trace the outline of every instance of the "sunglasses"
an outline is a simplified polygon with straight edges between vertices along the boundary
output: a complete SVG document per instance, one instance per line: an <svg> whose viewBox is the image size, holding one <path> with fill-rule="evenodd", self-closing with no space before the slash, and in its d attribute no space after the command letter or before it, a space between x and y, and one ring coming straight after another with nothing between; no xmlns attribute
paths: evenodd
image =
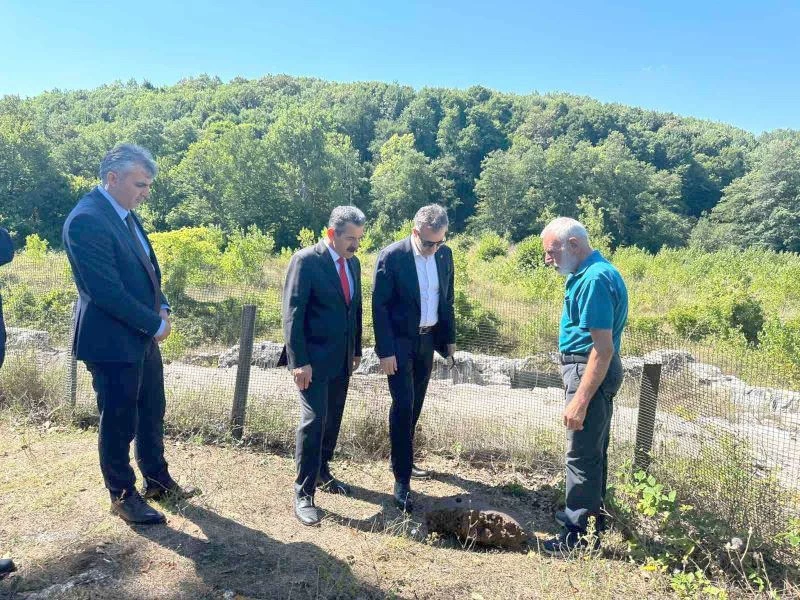
<svg viewBox="0 0 800 600"><path fill-rule="evenodd" d="M427 248L439 247L446 244L446 239L438 241L431 241L425 240L419 237L422 247Z"/></svg>

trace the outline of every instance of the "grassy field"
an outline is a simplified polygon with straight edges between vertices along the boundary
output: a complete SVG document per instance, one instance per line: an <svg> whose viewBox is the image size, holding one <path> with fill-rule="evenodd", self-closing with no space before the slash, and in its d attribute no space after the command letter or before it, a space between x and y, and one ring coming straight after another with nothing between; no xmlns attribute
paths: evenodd
<svg viewBox="0 0 800 600"><path fill-rule="evenodd" d="M167 457L177 479L201 486L205 495L186 504L161 506L168 514L167 526L131 528L108 512L108 501L97 466L96 433L67 427L16 424L7 413L0 418L0 516L3 554L15 557L21 572L0 584L0 593L12 598L49 589L52 598L142 599L301 598L585 598L673 598L666 576L638 568L626 559L626 545L618 532L610 534L600 555L578 555L564 562L539 554L535 539L524 552L479 549L427 532L422 515L435 497L468 493L518 517L540 539L556 531L552 516L560 497L558 473L530 474L490 465L479 467L451 459L428 456L423 463L438 473L435 479L417 485L421 508L407 518L390 504L391 476L386 462L337 461L335 473L355 487L354 498L318 495L326 516L320 529L305 528L293 518L291 503L294 468L291 456L173 441L168 444Z"/></svg>

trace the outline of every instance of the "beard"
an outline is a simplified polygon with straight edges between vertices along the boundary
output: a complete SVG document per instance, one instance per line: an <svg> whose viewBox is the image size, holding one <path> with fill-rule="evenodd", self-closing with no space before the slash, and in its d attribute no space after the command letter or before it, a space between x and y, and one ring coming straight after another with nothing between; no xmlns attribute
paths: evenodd
<svg viewBox="0 0 800 600"><path fill-rule="evenodd" d="M575 272L578 266L578 260L576 255L565 249L562 255L562 259L556 267L559 274L565 276Z"/></svg>

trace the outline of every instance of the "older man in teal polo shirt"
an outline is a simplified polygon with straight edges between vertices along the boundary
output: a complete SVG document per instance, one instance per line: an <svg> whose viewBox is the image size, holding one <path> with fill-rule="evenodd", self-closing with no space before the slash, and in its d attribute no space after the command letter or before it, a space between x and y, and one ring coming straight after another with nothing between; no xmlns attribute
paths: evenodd
<svg viewBox="0 0 800 600"><path fill-rule="evenodd" d="M621 385L623 376L619 354L621 337L627 318L628 298L625 284L617 269L596 250L592 249L585 226L573 219L561 217L549 223L541 234L545 255L545 263L567 276L564 302L559 335L559 359L566 395L563 423L567 430L566 475L566 507L555 515L562 528L561 534L543 543L543 551L554 556L564 556L577 547L599 547L599 536L586 537L590 517L594 517L596 534L603 530L603 503L606 492L607 474L607 454L614 397Z"/></svg>

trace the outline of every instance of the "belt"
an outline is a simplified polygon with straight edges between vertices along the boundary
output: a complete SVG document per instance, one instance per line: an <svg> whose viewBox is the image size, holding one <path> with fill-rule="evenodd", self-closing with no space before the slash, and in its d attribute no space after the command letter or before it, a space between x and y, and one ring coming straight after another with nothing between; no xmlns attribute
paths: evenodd
<svg viewBox="0 0 800 600"><path fill-rule="evenodd" d="M436 327L436 325L433 325L429 326L420 326L419 329L419 335L428 335L433 333Z"/></svg>
<svg viewBox="0 0 800 600"><path fill-rule="evenodd" d="M588 354L571 354L559 353L557 357L559 364L563 365L570 364L584 364L588 363Z"/></svg>

